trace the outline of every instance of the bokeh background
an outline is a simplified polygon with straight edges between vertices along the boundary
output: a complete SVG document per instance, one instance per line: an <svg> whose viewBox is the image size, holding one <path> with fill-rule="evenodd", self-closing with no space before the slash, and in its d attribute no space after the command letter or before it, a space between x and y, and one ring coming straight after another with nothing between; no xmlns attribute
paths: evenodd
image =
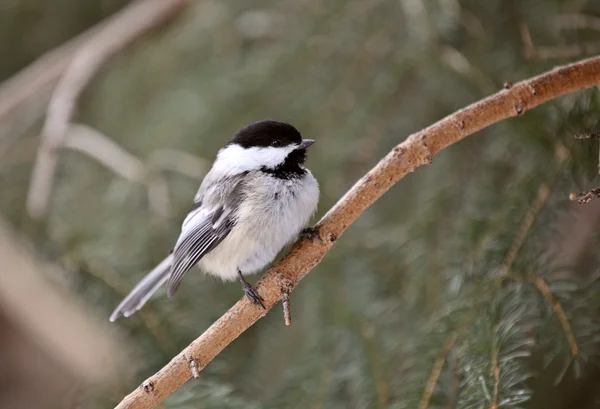
<svg viewBox="0 0 600 409"><path fill-rule="evenodd" d="M224 284L199 272L188 274L177 296L168 300L163 290L135 316L108 325L109 313L144 274L170 251L197 188L218 149L244 124L266 118L288 121L316 142L307 164L321 183L322 195L316 220L388 151L411 134L462 107L519 80L600 52L600 3L592 0L398 0L188 1L162 23L106 59L79 97L66 138L75 142L56 152L60 160L46 213L31 218L27 198L50 94L77 46L86 48L86 31L129 6L129 2L114 0L1 0L0 9L0 119L0 401L3 407L111 408L192 341L242 295L238 283ZM292 295L293 326L285 327L278 307L230 345L201 374L161 404L163 408L600 408L600 298L598 236L600 205L569 202L569 194L598 186L598 140L577 140L573 136L598 131L600 96L596 88L566 96L484 130L435 156L433 163L404 178L358 220ZM49 77L41 86L33 80Z"/></svg>

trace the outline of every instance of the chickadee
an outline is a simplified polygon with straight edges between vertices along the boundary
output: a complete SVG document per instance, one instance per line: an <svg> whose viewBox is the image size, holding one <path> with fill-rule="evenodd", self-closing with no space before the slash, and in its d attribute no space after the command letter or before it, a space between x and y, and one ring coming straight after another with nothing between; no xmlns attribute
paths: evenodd
<svg viewBox="0 0 600 409"><path fill-rule="evenodd" d="M128 317L141 308L152 295L167 281L168 297L175 294L185 273L197 264L201 269L226 281L239 278L246 296L254 303L264 307L262 298L254 287L244 279L244 275L255 273L271 262L280 250L302 232L314 237L318 237L314 230L303 228L315 212L319 196L318 182L304 165L307 149L315 140L303 139L297 129L287 123L265 120L248 125L237 132L229 143L219 151L212 167L201 184L189 213L183 222L180 235L172 252L138 283L110 316L110 322L114 321L121 315Z"/></svg>

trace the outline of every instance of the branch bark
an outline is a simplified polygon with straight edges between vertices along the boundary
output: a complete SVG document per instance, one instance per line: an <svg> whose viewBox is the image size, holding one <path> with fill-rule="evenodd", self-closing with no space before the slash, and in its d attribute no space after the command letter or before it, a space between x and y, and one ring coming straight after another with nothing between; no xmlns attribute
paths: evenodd
<svg viewBox="0 0 600 409"><path fill-rule="evenodd" d="M40 137L41 143L33 171L27 201L27 209L32 218L39 218L45 214L52 189L54 177L58 163L60 150L64 144L67 130L76 106L77 99L86 86L107 59L122 49L148 30L158 25L187 2L186 0L171 1L157 0L138 0L130 5L108 20L98 32L80 45L56 86L47 109L47 116Z"/></svg>
<svg viewBox="0 0 600 409"><path fill-rule="evenodd" d="M46 95L56 84L67 69L73 58L86 43L97 36L99 32L112 29L121 14L120 13L99 23L58 47L48 51L27 67L0 84L0 121L13 114L22 106L32 100L47 99ZM162 14L163 22L182 8L183 2L179 1L146 1L143 6L148 10L155 10ZM125 8L130 9L134 4Z"/></svg>
<svg viewBox="0 0 600 409"><path fill-rule="evenodd" d="M260 280L257 287L265 302L266 310L256 307L243 298L186 348L159 371L121 401L116 409L133 408L153 408L189 379L192 375L189 364L191 358L197 363L197 370L201 370L230 343L260 318L281 299L281 287L287 285L293 287L320 262L336 241L356 218L404 176L422 165L430 164L434 155L443 149L488 126L507 118L517 116L538 105L567 93L600 84L600 56L560 67L541 75L506 88L493 95L452 114L432 125L410 136L402 143L397 146L351 188L323 218L317 226L324 241L302 239L297 242L283 259L268 270Z"/></svg>

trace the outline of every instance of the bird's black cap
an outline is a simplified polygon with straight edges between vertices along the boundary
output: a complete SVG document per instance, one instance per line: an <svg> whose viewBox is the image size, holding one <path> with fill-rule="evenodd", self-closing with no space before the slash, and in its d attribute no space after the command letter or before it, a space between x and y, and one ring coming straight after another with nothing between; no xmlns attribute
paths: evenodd
<svg viewBox="0 0 600 409"><path fill-rule="evenodd" d="M238 131L231 140L229 144L237 144L245 148L257 147L282 146L286 146L292 144L300 144L302 141L302 137L299 131L294 127L288 123L272 120L263 120L248 125Z"/></svg>

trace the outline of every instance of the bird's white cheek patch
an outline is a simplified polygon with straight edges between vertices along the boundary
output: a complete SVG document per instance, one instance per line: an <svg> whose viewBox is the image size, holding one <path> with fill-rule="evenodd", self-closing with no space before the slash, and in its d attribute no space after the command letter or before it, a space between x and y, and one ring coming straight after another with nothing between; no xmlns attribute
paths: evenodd
<svg viewBox="0 0 600 409"><path fill-rule="evenodd" d="M263 165L269 168L273 168L283 163L289 153L290 153L294 150L294 146L288 146L290 147L274 148L276 147L255 148L251 148L251 150L255 150L254 154L259 160Z"/></svg>
<svg viewBox="0 0 600 409"><path fill-rule="evenodd" d="M245 148L234 144L222 149L217 155L217 159L214 164L215 169L224 174L236 174L247 171L258 170L263 167L274 168L284 162L288 154L292 152L296 147L295 145L280 148L270 147L259 147Z"/></svg>

